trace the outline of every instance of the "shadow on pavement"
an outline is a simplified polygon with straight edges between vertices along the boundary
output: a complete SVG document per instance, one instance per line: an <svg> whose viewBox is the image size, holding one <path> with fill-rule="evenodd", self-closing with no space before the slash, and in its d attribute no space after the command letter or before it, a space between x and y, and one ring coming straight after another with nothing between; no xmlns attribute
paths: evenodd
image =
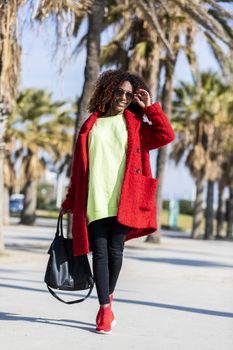
<svg viewBox="0 0 233 350"><path fill-rule="evenodd" d="M94 326L96 325L92 323L88 323L80 321L64 319L49 319L45 318L29 317L11 313L4 312L0 312L0 320L5 321L21 321L34 322L47 324L51 325L55 325L68 327L75 328L79 328L86 331L95 332ZM65 323L73 323L73 325L67 324ZM85 326L78 326L79 324L83 325Z"/></svg>
<svg viewBox="0 0 233 350"><path fill-rule="evenodd" d="M7 237L9 239L16 240L14 239L21 240L27 240L44 241L50 241L52 242L53 237L41 237L35 234L34 236L16 236L18 237L11 235L8 234Z"/></svg>
<svg viewBox="0 0 233 350"><path fill-rule="evenodd" d="M225 258L233 258L233 254L221 254L213 252L201 251L194 250L188 249L182 249L178 248L178 249L174 247L170 248L161 247L157 246L154 248L150 248L146 247L146 244L148 243L145 243L145 248L146 248L150 251L159 252L166 252L179 253L187 255L193 254L197 255L214 257ZM127 249L131 250L131 246L127 246ZM139 248L133 248L136 249L141 249L141 247Z"/></svg>
<svg viewBox="0 0 233 350"><path fill-rule="evenodd" d="M196 267L221 268L233 268L233 265L229 264L220 263L203 260L186 259L174 258L158 258L142 257L132 256L125 254L125 258L139 260L147 262L164 263L179 265L183 265Z"/></svg>
<svg viewBox="0 0 233 350"><path fill-rule="evenodd" d="M16 278L4 277L0 277L0 280L4 280L15 281L25 282L36 283L41 283L41 280L34 280L24 279Z"/></svg>
<svg viewBox="0 0 233 350"><path fill-rule="evenodd" d="M5 268L0 268L0 273L5 273L3 274L8 273L6 274L10 273L14 273L18 274L20 271L20 274L25 274L32 273L36 274L41 272L39 271L34 271L36 270L28 269L28 268L24 270L14 269L8 268L9 267Z"/></svg>
<svg viewBox="0 0 233 350"><path fill-rule="evenodd" d="M45 246L44 245L36 244L24 243L23 245L14 243L10 244L9 243L5 244L6 249L20 251L24 251L34 253L47 253L49 246L49 244Z"/></svg>
<svg viewBox="0 0 233 350"><path fill-rule="evenodd" d="M233 318L233 313L221 311L204 309L202 308L196 308L184 306L175 305L160 303L153 302L147 301L133 300L118 298L114 298L114 302L118 302L122 303L138 305L153 307L181 311L206 315L211 316L224 317L229 318ZM14 285L4 284L0 284L0 288L10 288L28 291L40 292L45 293L49 293L46 289L32 288ZM75 296L73 293L61 292L59 291L60 294L75 297L83 296L83 294L75 293ZM97 299L97 297L95 296L91 296L88 298L93 299Z"/></svg>
<svg viewBox="0 0 233 350"><path fill-rule="evenodd" d="M191 238L191 233L181 231L171 230L172 231L166 230L162 230L161 237L162 238L163 236L173 238L177 238L193 240L192 236ZM194 240L201 241L203 241L204 240L208 242L211 241L220 242L218 241L229 242L233 242L233 238L219 237L217 238L214 236L207 240L205 240L204 235L205 234L201 234L199 238Z"/></svg>
<svg viewBox="0 0 233 350"><path fill-rule="evenodd" d="M133 300L115 298L114 301L124 302L127 303L139 305L155 307L160 308L171 309L175 310L188 312L202 314L222 317L233 318L233 313L220 311L204 309L199 308L195 308L183 306L173 305L161 303L143 301Z"/></svg>

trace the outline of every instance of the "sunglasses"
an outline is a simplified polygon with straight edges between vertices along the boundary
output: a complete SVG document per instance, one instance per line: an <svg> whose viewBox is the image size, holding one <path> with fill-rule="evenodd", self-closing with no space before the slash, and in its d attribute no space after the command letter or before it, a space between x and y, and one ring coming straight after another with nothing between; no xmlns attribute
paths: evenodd
<svg viewBox="0 0 233 350"><path fill-rule="evenodd" d="M133 100L134 96L134 94L128 91L126 91L120 88L116 88L114 92L115 96L120 97L121 97L125 94L127 100Z"/></svg>

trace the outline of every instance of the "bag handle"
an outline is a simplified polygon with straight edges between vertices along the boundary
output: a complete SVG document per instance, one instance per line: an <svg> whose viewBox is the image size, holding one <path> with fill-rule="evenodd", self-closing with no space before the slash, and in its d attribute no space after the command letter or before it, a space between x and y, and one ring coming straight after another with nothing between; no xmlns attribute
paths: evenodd
<svg viewBox="0 0 233 350"><path fill-rule="evenodd" d="M47 287L52 296L59 300L60 301L66 304L72 304L79 303L83 301L89 297L91 293L94 286L94 285L95 284L91 285L89 291L86 296L80 299L72 301L66 301L62 299L47 285Z"/></svg>
<svg viewBox="0 0 233 350"><path fill-rule="evenodd" d="M46 284L48 289L52 296L56 298L58 300L66 304L73 304L82 302L89 297L91 293L94 286L94 282L90 287L88 292L86 296L80 299L72 301L66 301L61 298ZM60 211L57 222L57 227L56 231L55 236L57 239L60 235L63 239L64 238L63 231L63 225L62 220L63 216L62 211Z"/></svg>
<svg viewBox="0 0 233 350"><path fill-rule="evenodd" d="M59 213L59 214L57 222L57 226L55 236L57 239L60 235L63 239L64 238L63 231L63 225L62 221L63 215L61 210Z"/></svg>

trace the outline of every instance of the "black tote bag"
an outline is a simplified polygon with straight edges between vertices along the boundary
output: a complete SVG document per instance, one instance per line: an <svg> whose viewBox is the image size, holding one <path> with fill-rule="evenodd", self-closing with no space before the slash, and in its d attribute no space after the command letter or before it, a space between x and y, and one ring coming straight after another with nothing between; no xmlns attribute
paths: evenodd
<svg viewBox="0 0 233 350"><path fill-rule="evenodd" d="M73 256L73 240L68 238L64 238L63 234L62 213L60 213L57 222L57 228L54 239L48 251L49 257L45 274L44 280L50 293L57 299L63 303L70 304L78 303L84 301L91 293L94 286L94 278L92 274L87 255ZM66 301L60 298L51 288L64 291L79 291L88 289L89 290L86 296L80 299L72 301Z"/></svg>

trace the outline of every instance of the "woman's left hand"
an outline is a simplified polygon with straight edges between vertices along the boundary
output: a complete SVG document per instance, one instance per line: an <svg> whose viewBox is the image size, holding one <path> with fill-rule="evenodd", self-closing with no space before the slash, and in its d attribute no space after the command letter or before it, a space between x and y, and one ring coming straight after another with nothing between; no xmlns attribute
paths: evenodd
<svg viewBox="0 0 233 350"><path fill-rule="evenodd" d="M143 89L139 89L134 95L134 99L138 104L140 106L143 108L147 107L147 106L151 105L151 99L150 95L147 91Z"/></svg>

